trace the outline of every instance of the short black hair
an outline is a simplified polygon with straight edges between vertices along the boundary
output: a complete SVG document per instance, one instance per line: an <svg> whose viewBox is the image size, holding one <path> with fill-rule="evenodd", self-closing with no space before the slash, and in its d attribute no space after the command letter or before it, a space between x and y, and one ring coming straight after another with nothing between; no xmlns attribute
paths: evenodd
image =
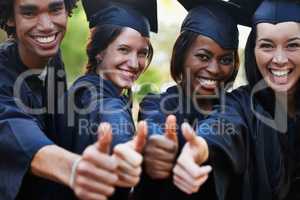
<svg viewBox="0 0 300 200"><path fill-rule="evenodd" d="M16 28L7 26L7 22L9 19L13 19L14 15L14 0L0 0L0 28L6 31L7 35L10 35L15 33L15 29ZM64 0L65 5L66 9L69 14L70 17L73 9L76 8L76 4L78 0Z"/></svg>

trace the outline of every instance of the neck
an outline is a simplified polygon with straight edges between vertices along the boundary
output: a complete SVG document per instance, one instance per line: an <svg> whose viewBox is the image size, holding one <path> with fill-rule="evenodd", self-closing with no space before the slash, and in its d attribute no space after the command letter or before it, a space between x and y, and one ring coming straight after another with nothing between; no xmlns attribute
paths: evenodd
<svg viewBox="0 0 300 200"><path fill-rule="evenodd" d="M118 86L113 83L113 84L117 90L118 95L122 95L125 91L125 89L123 88L118 87ZM101 70L97 70L97 74L104 80L110 80L108 79L107 79L103 73L102 74Z"/></svg>
<svg viewBox="0 0 300 200"><path fill-rule="evenodd" d="M46 65L48 62L49 58L42 58L37 56L33 56L29 51L21 47L22 44L19 44L19 46L18 50L22 63L30 69L43 69Z"/></svg>
<svg viewBox="0 0 300 200"><path fill-rule="evenodd" d="M201 110L209 112L212 111L213 105L212 100L208 99L197 99L197 104L200 109L201 107Z"/></svg>

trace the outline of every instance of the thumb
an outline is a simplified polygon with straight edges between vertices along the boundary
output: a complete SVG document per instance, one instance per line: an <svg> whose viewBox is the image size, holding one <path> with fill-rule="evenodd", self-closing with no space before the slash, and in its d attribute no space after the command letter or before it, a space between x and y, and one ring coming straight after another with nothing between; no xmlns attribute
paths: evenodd
<svg viewBox="0 0 300 200"><path fill-rule="evenodd" d="M111 125L108 123L101 123L98 128L98 140L97 142L98 150L103 153L109 154L112 141L112 132Z"/></svg>
<svg viewBox="0 0 300 200"><path fill-rule="evenodd" d="M140 152L138 153L142 153L144 147L146 143L148 130L147 125L148 124L144 121L142 121L138 123L137 130L137 134L134 139L134 147L135 151Z"/></svg>
<svg viewBox="0 0 300 200"><path fill-rule="evenodd" d="M206 142L203 138L197 136L195 132L192 128L188 123L183 123L182 126L182 131L183 135L186 140L186 141L190 146L193 157L196 163L201 164L208 159L208 146Z"/></svg>
<svg viewBox="0 0 300 200"><path fill-rule="evenodd" d="M178 142L178 140L176 130L176 125L177 127L176 121L176 117L173 115L169 115L166 120L165 129L165 137L176 143Z"/></svg>
<svg viewBox="0 0 300 200"><path fill-rule="evenodd" d="M191 145L195 145L197 144L197 140L196 137L197 137L194 130L193 129L188 123L183 123L181 127L182 131L182 133L187 143L190 143Z"/></svg>

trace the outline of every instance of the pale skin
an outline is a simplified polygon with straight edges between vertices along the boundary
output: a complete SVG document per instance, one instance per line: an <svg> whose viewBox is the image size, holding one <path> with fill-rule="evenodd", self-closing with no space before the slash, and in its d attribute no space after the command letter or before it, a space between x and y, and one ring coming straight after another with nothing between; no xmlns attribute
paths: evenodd
<svg viewBox="0 0 300 200"><path fill-rule="evenodd" d="M193 129L187 123L183 123L181 129L182 127L182 132L185 139L186 139L186 143L183 148L177 160L177 162L173 170L173 182L179 189L188 194L190 194L198 192L200 188L205 182L207 180L208 176L212 169L212 166L200 166L208 160L209 153L208 146L205 140L201 137L196 135Z"/></svg>
<svg viewBox="0 0 300 200"><path fill-rule="evenodd" d="M53 145L44 147L35 155L31 164L31 172L35 175L61 183L66 185L73 189L78 198L84 200L86 199L105 200L115 192L115 186L124 187L133 187L139 182L139 178L141 171L142 158L141 153L146 142L147 132L147 127L145 122L141 122L138 124L137 135L133 140L126 143L117 145L113 151L113 155L109 155L109 151L112 139L112 132L110 124L104 123L100 124L98 131L99 135L98 141L94 144L86 148L76 169L76 173L74 183L72 186L70 183L71 170L73 164L80 156L67 151L57 146Z"/></svg>

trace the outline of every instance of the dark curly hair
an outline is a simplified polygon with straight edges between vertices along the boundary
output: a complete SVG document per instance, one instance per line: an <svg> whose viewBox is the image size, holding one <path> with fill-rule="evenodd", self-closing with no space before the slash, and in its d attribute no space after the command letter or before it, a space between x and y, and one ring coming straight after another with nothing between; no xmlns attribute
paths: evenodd
<svg viewBox="0 0 300 200"><path fill-rule="evenodd" d="M6 31L7 35L11 35L15 33L15 29L16 28L7 26L7 22L9 19L13 19L14 15L14 0L0 0L0 28ZM76 4L78 0L64 0L65 5L66 9L69 14L69 16L71 16L73 8L76 8Z"/></svg>

